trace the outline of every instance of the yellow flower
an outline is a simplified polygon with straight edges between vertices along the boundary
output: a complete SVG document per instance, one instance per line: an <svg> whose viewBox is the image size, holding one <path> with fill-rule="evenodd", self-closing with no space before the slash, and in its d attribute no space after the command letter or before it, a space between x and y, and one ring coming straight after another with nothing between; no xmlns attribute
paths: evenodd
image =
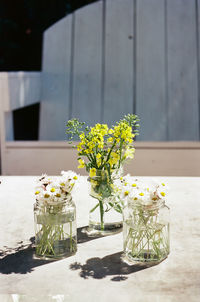
<svg viewBox="0 0 200 302"><path fill-rule="evenodd" d="M96 156L97 159L100 159L101 158L101 154L99 152Z"/></svg>
<svg viewBox="0 0 200 302"><path fill-rule="evenodd" d="M85 137L85 134L83 133L79 135L79 136L82 141Z"/></svg>
<svg viewBox="0 0 200 302"><path fill-rule="evenodd" d="M78 161L80 165L79 164L78 168L84 168L85 167L85 163L84 160L80 159Z"/></svg>
<svg viewBox="0 0 200 302"><path fill-rule="evenodd" d="M134 182L132 185L132 187L136 187L137 186Z"/></svg>
<svg viewBox="0 0 200 302"><path fill-rule="evenodd" d="M35 192L35 195L37 195L41 192L39 190Z"/></svg>
<svg viewBox="0 0 200 302"><path fill-rule="evenodd" d="M142 193L139 193L140 196L144 196L144 193L140 192Z"/></svg>
<svg viewBox="0 0 200 302"><path fill-rule="evenodd" d="M50 192L51 190L51 192L55 192L55 188L51 188Z"/></svg>
<svg viewBox="0 0 200 302"><path fill-rule="evenodd" d="M90 171L90 175L89 173L90 177L95 177L96 175L96 168L91 168Z"/></svg>
<svg viewBox="0 0 200 302"><path fill-rule="evenodd" d="M78 178L76 175L72 178L75 180L79 179Z"/></svg>
<svg viewBox="0 0 200 302"><path fill-rule="evenodd" d="M134 154L135 150L134 148L128 148L125 152L124 157L127 158L133 159L134 158Z"/></svg>
<svg viewBox="0 0 200 302"><path fill-rule="evenodd" d="M129 191L125 191L124 194L126 197L129 193Z"/></svg>
<svg viewBox="0 0 200 302"><path fill-rule="evenodd" d="M96 160L98 168L101 164L101 155L99 152L96 156Z"/></svg>
<svg viewBox="0 0 200 302"><path fill-rule="evenodd" d="M108 143L112 143L114 139L113 137L109 137L107 140Z"/></svg>
<svg viewBox="0 0 200 302"><path fill-rule="evenodd" d="M165 192L160 192L160 194L164 197L166 195Z"/></svg>

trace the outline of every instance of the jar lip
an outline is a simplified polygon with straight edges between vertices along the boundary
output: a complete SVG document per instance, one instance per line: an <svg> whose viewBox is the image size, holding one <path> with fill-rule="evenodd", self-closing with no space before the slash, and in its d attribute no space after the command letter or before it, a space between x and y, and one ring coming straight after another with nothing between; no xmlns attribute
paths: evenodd
<svg viewBox="0 0 200 302"><path fill-rule="evenodd" d="M103 168L104 169L96 169L96 175L92 177L90 175L87 180L89 181L92 180L101 179L99 178L106 176L104 175L108 175L109 177L109 173L108 170ZM119 177L120 177L123 172L123 166L118 167L120 168L111 169L110 174L112 178Z"/></svg>
<svg viewBox="0 0 200 302"><path fill-rule="evenodd" d="M167 200L163 199L160 199L155 202L149 203L145 203L147 204L140 202L142 201L137 201L129 200L128 202L128 206L131 206L133 208L142 208L144 210L155 210L160 208L164 206L165 205L165 201Z"/></svg>
<svg viewBox="0 0 200 302"><path fill-rule="evenodd" d="M72 197L70 193L68 196L68 197L61 199L63 200L57 201L49 201L41 202L36 199L36 203L35 201L36 206L46 206L44 207L51 206L66 205L67 203L72 201Z"/></svg>

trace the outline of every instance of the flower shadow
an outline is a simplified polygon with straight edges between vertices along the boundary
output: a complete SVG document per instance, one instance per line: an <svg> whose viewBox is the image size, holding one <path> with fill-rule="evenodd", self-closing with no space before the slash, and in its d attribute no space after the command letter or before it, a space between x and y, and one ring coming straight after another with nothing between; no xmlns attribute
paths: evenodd
<svg viewBox="0 0 200 302"><path fill-rule="evenodd" d="M56 260L50 260L40 259L34 258L35 251L34 246L34 237L30 237L30 244L26 245L24 245L22 241L21 243L20 241L21 245L15 248L8 248L7 246L5 250L0 252L0 257L3 259L0 259L0 273L5 274L12 274L10 273L23 274L30 273L35 267L40 266L54 261Z"/></svg>
<svg viewBox="0 0 200 302"><path fill-rule="evenodd" d="M9 274L13 273L20 274L24 274L32 272L35 267L51 263L52 262L57 261L59 260L51 259L47 259L49 260L37 258L35 256L35 250L34 245L35 237L31 237L28 244L25 244L23 241L19 242L17 247L11 248L6 246L5 245L4 250L0 250L0 273L5 274ZM78 244L79 244L92 240L100 238L98 237L90 237L85 233L82 231L87 227L81 227L77 229L77 238Z"/></svg>
<svg viewBox="0 0 200 302"><path fill-rule="evenodd" d="M87 279L91 277L91 278L98 279L102 279L108 276L112 276L111 281L123 281L127 279L128 279L127 275L138 272L138 271L143 270L149 267L149 265L129 265L126 263L122 261L122 252L118 252L101 258L95 257L97 258L91 258L87 260L85 264L81 265L81 264L76 262L70 265L70 269L73 270L80 270L79 274L81 278Z"/></svg>

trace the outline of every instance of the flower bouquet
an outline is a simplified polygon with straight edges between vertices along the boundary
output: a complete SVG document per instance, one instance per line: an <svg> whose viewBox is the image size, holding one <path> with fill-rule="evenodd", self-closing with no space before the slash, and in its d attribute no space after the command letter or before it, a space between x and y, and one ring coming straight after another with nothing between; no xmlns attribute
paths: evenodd
<svg viewBox="0 0 200 302"><path fill-rule="evenodd" d="M145 184L128 176L123 179L121 193L121 198L124 198L126 204L123 213L123 227L124 249L124 259L129 263L139 262L152 263L160 262L168 256L170 248L169 245L169 208L165 205L165 201L167 192L167 187L164 182L160 184L151 182L149 184Z"/></svg>
<svg viewBox="0 0 200 302"><path fill-rule="evenodd" d="M54 180L50 178L46 175L42 175L36 188L35 194L36 198L36 202L34 206L35 233L36 255L37 256L45 258L56 258L54 259L65 257L75 253L77 249L76 220L76 209L72 199L71 193L78 178L74 172L67 172L61 171L62 176Z"/></svg>
<svg viewBox="0 0 200 302"><path fill-rule="evenodd" d="M105 235L113 232L122 227L122 201L119 197L116 181L120 178L124 162L134 157L134 153L133 142L134 138L138 133L138 117L132 114L128 114L114 126L113 125L110 129L107 124L97 124L93 127L89 127L75 119L69 120L66 125L67 129L66 132L73 140L77 135L80 140L79 144L76 146L78 153L79 168L85 168L89 175L88 179L91 184L91 190L90 195L93 197L94 203L90 211L88 234L92 235L101 234Z"/></svg>

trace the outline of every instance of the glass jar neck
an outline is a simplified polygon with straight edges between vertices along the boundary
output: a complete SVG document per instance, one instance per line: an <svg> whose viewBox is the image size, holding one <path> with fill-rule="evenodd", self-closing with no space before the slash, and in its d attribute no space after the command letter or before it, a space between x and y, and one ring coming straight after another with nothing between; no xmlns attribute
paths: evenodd
<svg viewBox="0 0 200 302"><path fill-rule="evenodd" d="M129 208L141 210L146 211L153 211L158 210L164 207L165 205L165 199L159 199L154 202L144 203L143 201L139 200L140 201L129 200L128 202L128 206Z"/></svg>
<svg viewBox="0 0 200 302"><path fill-rule="evenodd" d="M105 169L96 169L96 175L92 177L90 175L88 179L89 181L92 180L100 180L113 179L111 180L117 179L121 176L123 172L123 168L122 167L118 168L109 170Z"/></svg>
<svg viewBox="0 0 200 302"><path fill-rule="evenodd" d="M45 200L41 202L37 200L36 199L35 206L35 207L39 208L50 207L65 207L67 205L72 203L73 201L72 202L72 197L70 193L64 198L60 199L61 200L56 199L53 201L52 199L51 201Z"/></svg>

